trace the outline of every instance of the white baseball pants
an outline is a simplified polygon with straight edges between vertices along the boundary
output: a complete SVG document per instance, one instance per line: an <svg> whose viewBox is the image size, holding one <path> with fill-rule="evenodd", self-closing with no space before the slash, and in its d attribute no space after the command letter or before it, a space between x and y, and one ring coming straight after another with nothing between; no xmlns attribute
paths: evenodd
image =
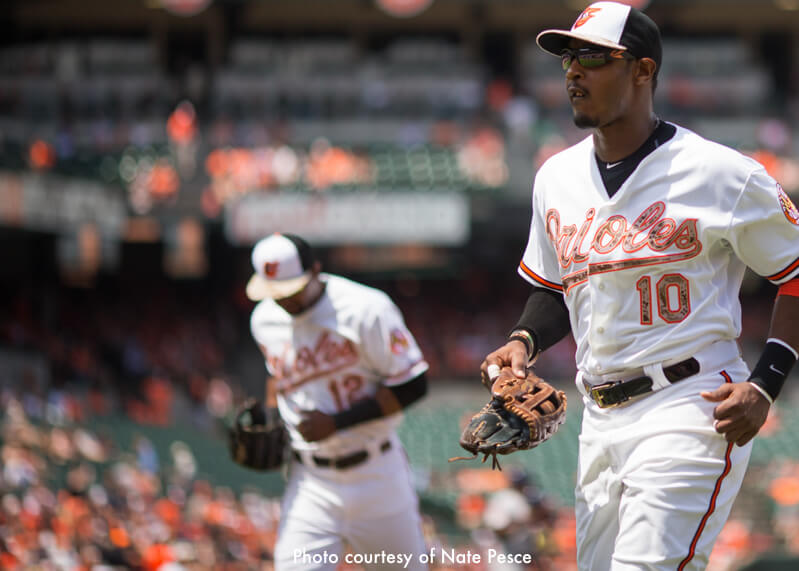
<svg viewBox="0 0 799 571"><path fill-rule="evenodd" d="M705 569L714 543L727 519L747 468L752 445L751 441L742 447L727 442L713 427L713 411L717 403L708 402L699 395L700 391L716 389L725 382L743 382L750 372L737 355L716 369L707 371L703 363L699 374L614 409L600 409L587 397L580 438L576 502L578 568L587 571L671 570L676 571Z"/></svg>
<svg viewBox="0 0 799 571"><path fill-rule="evenodd" d="M400 443L395 440L391 449L381 454L373 454L362 464L346 470L339 470L310 466L294 461L291 467L291 474L282 503L282 514L275 554L276 571L309 570L335 570L338 564L346 562L345 542L362 558L353 561L367 569L424 570L428 568L419 558L426 550L418 507L418 499L412 486L410 467Z"/></svg>

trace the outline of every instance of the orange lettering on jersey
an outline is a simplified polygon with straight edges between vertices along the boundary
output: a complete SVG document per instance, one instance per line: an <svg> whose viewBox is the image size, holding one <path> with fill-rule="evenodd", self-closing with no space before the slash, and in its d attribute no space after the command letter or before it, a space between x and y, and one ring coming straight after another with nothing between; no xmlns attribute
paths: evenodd
<svg viewBox="0 0 799 571"><path fill-rule="evenodd" d="M639 217L635 220L625 236L623 243L623 249L627 252L634 252L646 246L648 242L647 237L636 243L635 240L638 235L642 234L650 228L662 215L665 210L665 204L662 202L657 202L646 208Z"/></svg>
<svg viewBox="0 0 799 571"><path fill-rule="evenodd" d="M580 252L580 248L593 220L596 211L592 208L586 212L586 218L576 236L571 252L571 258L574 263L580 263L587 260L589 257L589 252Z"/></svg>
<svg viewBox="0 0 799 571"><path fill-rule="evenodd" d="M675 232L677 226L675 221L669 218L665 218L658 221L651 229L647 238L649 247L656 251L662 251L666 249L673 243Z"/></svg>
<svg viewBox="0 0 799 571"><path fill-rule="evenodd" d="M356 345L350 340L335 332L329 331L324 331L312 346L306 345L299 345L294 352L293 363L290 359L290 348L286 348L286 353L282 358L274 357L270 358L270 369L278 381L278 390L285 393L311 380L322 377L351 366L358 362L358 355Z"/></svg>
<svg viewBox="0 0 799 571"><path fill-rule="evenodd" d="M599 12L601 11L601 8L593 7L588 7L579 15L572 28L575 29L580 27L593 17Z"/></svg>
<svg viewBox="0 0 799 571"><path fill-rule="evenodd" d="M777 191L780 204L784 214L788 221L795 225L799 225L799 210L793 203L788 194L784 191L779 183L777 183Z"/></svg>
<svg viewBox="0 0 799 571"><path fill-rule="evenodd" d="M664 217L665 204L659 201L649 206L630 224L623 215L614 215L599 223L591 238L589 251L581 251L582 244L589 235L596 214L593 208L586 211L585 219L578 232L575 225L562 226L559 210L551 209L547 212L545 222L548 236L555 248L561 267L566 270L587 260L591 249L599 255L609 255L620 248L627 254L647 249L653 253L661 253L673 248L680 251L664 255L655 255L590 263L586 266L563 276L563 283L565 291L584 281L594 274L673 262L692 258L701 252L702 246L698 236L697 219L687 219L678 224L674 219Z"/></svg>
<svg viewBox="0 0 799 571"><path fill-rule="evenodd" d="M569 244L572 236L577 232L577 228L574 224L561 228L559 211L552 209L547 212L546 225L547 233L550 239L554 244L562 267L566 268L572 263L571 258L571 254L569 251Z"/></svg>
<svg viewBox="0 0 799 571"><path fill-rule="evenodd" d="M680 224L675 233L675 237L673 241L674 245L681 250L693 250L699 242L697 223L697 219L687 219Z"/></svg>
<svg viewBox="0 0 799 571"><path fill-rule="evenodd" d="M592 245L592 249L601 254L605 254L609 253L613 250L622 242L627 230L627 221L622 215L613 215L600 225L594 237Z"/></svg>

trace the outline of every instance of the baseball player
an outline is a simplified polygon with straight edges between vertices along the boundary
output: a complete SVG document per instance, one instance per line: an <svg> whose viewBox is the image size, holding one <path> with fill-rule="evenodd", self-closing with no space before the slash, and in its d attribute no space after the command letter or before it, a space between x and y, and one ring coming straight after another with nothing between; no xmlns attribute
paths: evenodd
<svg viewBox="0 0 799 571"><path fill-rule="evenodd" d="M505 345L488 355L481 366L484 383L495 376L500 366L510 365L524 378L523 366L572 330L576 341L577 387L584 399L576 491L578 567L588 571L642 569L703 569L740 488L752 443L795 360L799 341L799 212L779 185L756 161L657 117L652 98L662 57L658 25L637 9L615 2L596 2L583 11L569 30L546 30L537 36L539 47L561 59L574 122L592 135L546 161L535 177L529 238L518 271L533 287L519 321ZM742 361L736 341L742 329L738 293L746 266L779 287L768 340L753 372Z"/></svg>
<svg viewBox="0 0 799 571"><path fill-rule="evenodd" d="M425 550L416 494L412 486L410 469L396 429L401 420L400 410L421 398L427 391L426 371L428 367L397 306L382 292L338 276L323 273L307 241L293 234L274 234L258 242L251 253L255 273L246 287L249 298L260 301L251 314L251 332L266 359L266 366L271 378L267 382L267 403L275 402L289 430L293 458L283 503L275 556L276 569L334 569L341 563L357 563L369 569L426 569L422 556ZM348 562L344 542L358 555Z"/></svg>

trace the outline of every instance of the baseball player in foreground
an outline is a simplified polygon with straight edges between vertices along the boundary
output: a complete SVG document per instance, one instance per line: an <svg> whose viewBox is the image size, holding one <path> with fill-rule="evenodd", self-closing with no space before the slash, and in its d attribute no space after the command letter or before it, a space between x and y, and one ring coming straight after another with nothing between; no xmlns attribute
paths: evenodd
<svg viewBox="0 0 799 571"><path fill-rule="evenodd" d="M716 537L726 520L747 468L752 442L797 358L799 337L799 212L779 185L756 161L659 118L653 110L653 95L661 62L661 37L655 22L634 8L615 2L596 2L582 12L569 30L546 30L537 37L538 46L561 59L575 125L591 130L590 136L546 161L535 177L529 238L518 272L534 286L519 321L505 345L488 355L481 366L484 383L496 376L501 366L511 365L521 379L526 364L572 330L576 341L577 387L584 399L576 491L578 568L591 571L641 569L705 569ZM741 358L736 340L742 330L738 293L746 266L779 287L767 343L751 373Z"/></svg>
<svg viewBox="0 0 799 571"><path fill-rule="evenodd" d="M246 287L249 298L260 301L251 314L251 331L267 362L267 404L275 402L290 434L292 462L283 503L275 556L276 569L332 569L349 562L369 568L426 569L421 556L425 551L417 498L412 486L410 469L396 429L401 420L400 410L421 398L427 391L426 373L428 365L396 306L384 292L323 272L306 240L292 234L274 234L258 242L251 253L255 273ZM348 562L344 542L357 554Z"/></svg>

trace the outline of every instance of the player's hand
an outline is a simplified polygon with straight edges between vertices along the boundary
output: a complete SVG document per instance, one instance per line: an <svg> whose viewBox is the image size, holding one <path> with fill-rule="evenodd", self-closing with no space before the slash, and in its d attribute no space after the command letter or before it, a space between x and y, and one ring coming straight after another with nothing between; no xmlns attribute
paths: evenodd
<svg viewBox="0 0 799 571"><path fill-rule="evenodd" d="M766 398L748 382L741 383L726 383L713 391L704 391L699 394L708 401L720 403L714 408L714 425L717 432L724 435L728 442L733 442L740 446L744 445L754 437L766 421L770 405Z"/></svg>
<svg viewBox="0 0 799 571"><path fill-rule="evenodd" d="M499 374L500 369L506 366L511 366L514 374L519 378L523 379L527 377L526 368L528 360L527 348L524 343L518 340L512 340L488 355L481 364L480 368L482 383L490 389L494 380Z"/></svg>
<svg viewBox="0 0 799 571"><path fill-rule="evenodd" d="M332 416L321 412L317 410L303 412L302 419L296 427L306 441L311 442L322 440L332 435L336 430L335 422Z"/></svg>

